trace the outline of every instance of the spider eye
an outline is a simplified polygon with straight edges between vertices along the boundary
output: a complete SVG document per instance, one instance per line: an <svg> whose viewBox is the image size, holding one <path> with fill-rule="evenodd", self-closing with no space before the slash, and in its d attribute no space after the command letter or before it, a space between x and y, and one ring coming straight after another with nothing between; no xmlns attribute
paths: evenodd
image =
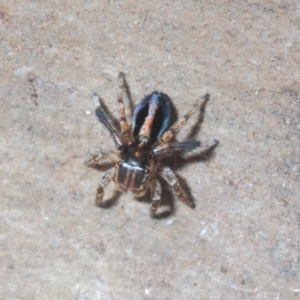
<svg viewBox="0 0 300 300"><path fill-rule="evenodd" d="M119 166L122 165L122 160L119 160L117 163Z"/></svg>
<svg viewBox="0 0 300 300"><path fill-rule="evenodd" d="M148 168L145 169L145 173L147 176L150 172L150 169Z"/></svg>

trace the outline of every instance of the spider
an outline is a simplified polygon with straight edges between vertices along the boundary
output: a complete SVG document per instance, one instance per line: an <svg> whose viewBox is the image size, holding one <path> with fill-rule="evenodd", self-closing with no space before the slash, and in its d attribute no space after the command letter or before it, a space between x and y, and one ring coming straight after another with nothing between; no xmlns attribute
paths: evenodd
<svg viewBox="0 0 300 300"><path fill-rule="evenodd" d="M175 135L186 123L193 114L201 109L200 100L196 102L186 115L181 118L168 129L171 117L171 109L170 98L165 94L159 91L155 91L144 97L136 107L133 114L132 123L132 128L128 125L123 99L123 95L126 91L126 83L124 73L119 73L119 80L120 91L118 95L118 103L120 118L120 132L115 129L108 120L101 104L100 97L94 92L93 97L96 107L96 115L98 119L108 130L114 142L117 151L103 151L91 156L86 165L90 167L96 167L110 160L114 157L117 160L115 166L107 171L103 176L102 180L97 189L95 204L101 207L104 196L104 190L111 181L114 181L118 190L132 192L135 197L142 197L150 188L152 200L150 208L150 215L154 217L161 201L161 184L157 178L159 174L172 187L176 197L190 207L194 208L194 204L182 189L176 176L172 170L167 166L162 166L160 158L163 156L180 152L189 152L200 146L200 142L193 140L182 142L171 141ZM213 144L206 149L214 148L219 143L216 139Z"/></svg>

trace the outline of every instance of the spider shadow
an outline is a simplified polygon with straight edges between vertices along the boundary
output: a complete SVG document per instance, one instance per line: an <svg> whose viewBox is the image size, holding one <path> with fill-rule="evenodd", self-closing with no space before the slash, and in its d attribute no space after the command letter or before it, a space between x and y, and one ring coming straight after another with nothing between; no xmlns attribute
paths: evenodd
<svg viewBox="0 0 300 300"><path fill-rule="evenodd" d="M162 164L170 166L171 169L175 171L179 170L185 166L185 165L197 162L205 162L210 161L214 156L215 158L215 154L214 149L218 146L219 142L219 141L215 140L215 143L210 146L206 148L202 151L198 153L187 154L181 153L179 153L175 160L174 157L164 157L162 160Z"/></svg>
<svg viewBox="0 0 300 300"><path fill-rule="evenodd" d="M158 178L158 180L161 185L161 191L162 189L161 198L161 203L158 208L158 212L154 213L156 214L152 216L152 218L157 219L163 219L168 217L174 214L175 208L174 203L174 197L170 188L166 181L161 178ZM136 201L149 204L149 209L152 202L151 193L149 188L148 190L143 197L135 198Z"/></svg>
<svg viewBox="0 0 300 300"><path fill-rule="evenodd" d="M105 162L99 165L99 164L96 165L92 164L88 164L88 161L86 161L85 164L86 167L99 171L106 171L111 168L115 165L115 162L114 161L110 162Z"/></svg>
<svg viewBox="0 0 300 300"><path fill-rule="evenodd" d="M172 190L172 187L162 178L161 177L160 181L162 188L162 199L160 207L158 208L158 212L152 217L155 219L164 219L169 217L173 215L176 211L176 201L179 201L179 203L183 203L182 202L178 200ZM187 195L191 201L192 203L192 209L195 208L193 196L192 195L186 181L183 177L179 176L176 173L176 176L183 190Z"/></svg>
<svg viewBox="0 0 300 300"><path fill-rule="evenodd" d="M200 106L200 112L197 120L190 131L190 133L188 134L186 139L189 140L195 139L196 136L201 129L201 125L203 124L204 120L205 112L207 104L210 99L210 94L206 93L203 97L204 100L203 101Z"/></svg>
<svg viewBox="0 0 300 300"><path fill-rule="evenodd" d="M215 148L219 145L219 141L218 140L214 140L215 143L210 146L206 148L202 151L198 153L194 153L190 154L187 156L183 154L184 155L179 156L178 162L176 163L176 167L180 168L187 164L198 162L205 162L209 161L213 158L215 157L215 151L214 153Z"/></svg>
<svg viewBox="0 0 300 300"><path fill-rule="evenodd" d="M104 201L100 203L102 204L98 205L96 203L96 206L104 209L110 209L112 207L117 205L118 201L118 200L120 197L122 193L120 191L116 190L114 190L114 192L112 196L108 199L107 199Z"/></svg>
<svg viewBox="0 0 300 300"><path fill-rule="evenodd" d="M175 205L176 197L172 191L172 187L162 178L158 178L161 184L162 190L162 197L161 204L158 209L158 213L153 216L154 219L162 219L167 218L175 213L176 209ZM214 149L218 146L215 144L203 151L203 152L193 155L188 158L182 155L177 157L176 161L170 157L162 160L162 165L166 165L170 167L174 171L181 169L184 166L189 163L201 162L209 161L214 155ZM180 185L183 191L187 196L191 203L190 209L194 209L196 206L195 197L193 196L191 187L186 179L175 172ZM150 195L146 196L146 194L141 201L151 203L151 199ZM160 208L166 206L169 208L165 210L164 208L162 212ZM181 201L178 202L182 203Z"/></svg>
<svg viewBox="0 0 300 300"><path fill-rule="evenodd" d="M158 219L164 219L174 215L176 209L175 205L176 201L182 202L177 199L172 190L172 188L164 179L159 177L159 181L161 185L162 190L161 199L161 203L158 208L158 211L151 218ZM176 174L176 176L184 193L187 195L191 202L190 208L193 209L197 206L195 204L195 199L191 192L191 189L186 180L181 175ZM152 200L151 199L151 194L149 189L146 194L140 198L136 198L137 201L145 203L151 205Z"/></svg>

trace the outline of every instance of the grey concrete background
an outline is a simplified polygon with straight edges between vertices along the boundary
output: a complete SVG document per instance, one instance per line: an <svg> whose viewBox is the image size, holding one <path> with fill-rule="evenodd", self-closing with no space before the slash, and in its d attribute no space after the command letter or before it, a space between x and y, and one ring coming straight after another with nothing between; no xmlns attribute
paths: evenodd
<svg viewBox="0 0 300 300"><path fill-rule="evenodd" d="M26 1L4 1L0 4L1 58L0 96L1 158L0 263L0 299L300 299L299 255L300 193L299 123L300 111L300 5L298 1L138 1ZM196 208L192 210L174 199L175 212L170 216L160 220L150 219L148 203L135 201L130 194L123 194L112 208L103 209L93 206L97 184L104 172L86 168L83 164L89 153L114 147L109 135L94 117L91 94L96 91L103 97L113 116L117 117L116 95L118 91L117 76L119 71L125 71L134 102L155 89L163 90L170 96L180 115L186 112L196 100L207 91L211 96L197 138L203 142L217 137L221 143L211 160L195 162L176 169L177 174L185 180L196 202ZM178 136L183 141L196 118Z"/></svg>

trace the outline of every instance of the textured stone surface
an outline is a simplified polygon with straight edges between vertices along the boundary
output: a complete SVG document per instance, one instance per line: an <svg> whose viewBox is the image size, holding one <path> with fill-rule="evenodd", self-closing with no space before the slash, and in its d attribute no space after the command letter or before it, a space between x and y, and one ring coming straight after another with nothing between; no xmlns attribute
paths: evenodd
<svg viewBox="0 0 300 300"><path fill-rule="evenodd" d="M21 3L14 1L0 5L0 68L1 124L0 175L0 299L296 299L300 297L299 251L300 139L300 68L300 7L297 1L150 1L84 1L25 1ZM117 77L119 70L126 73L134 102L155 89L163 90L172 98L179 115L186 112L198 97L209 91L211 96L198 137L201 141L217 138L221 143L210 162L194 162L174 169L186 181L196 203L194 211L174 199L175 210L172 216L156 221L149 217L149 204L133 200L131 194L122 194L115 206L108 209L96 208L93 203L97 184L104 172L86 168L83 164L89 153L101 148L109 149L114 146L108 134L95 118L90 94L96 91L101 95L113 115L117 117L116 95L118 91ZM178 137L183 141L193 123L194 118ZM165 197L171 197L171 193L165 190Z"/></svg>

